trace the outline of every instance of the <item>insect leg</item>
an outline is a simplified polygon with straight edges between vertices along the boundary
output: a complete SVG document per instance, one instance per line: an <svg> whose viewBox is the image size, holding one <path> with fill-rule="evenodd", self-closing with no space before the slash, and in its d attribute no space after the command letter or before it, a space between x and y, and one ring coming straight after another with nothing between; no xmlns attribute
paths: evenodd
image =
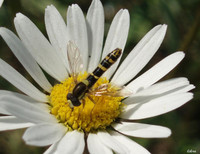
<svg viewBox="0 0 200 154"><path fill-rule="evenodd" d="M96 104L93 98L89 95L87 95L88 98L95 104Z"/></svg>

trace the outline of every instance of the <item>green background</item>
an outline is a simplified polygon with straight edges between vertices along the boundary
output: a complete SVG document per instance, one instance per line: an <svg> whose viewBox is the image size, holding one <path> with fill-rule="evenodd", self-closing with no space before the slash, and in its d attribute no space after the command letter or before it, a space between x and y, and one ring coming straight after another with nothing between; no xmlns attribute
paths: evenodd
<svg viewBox="0 0 200 154"><path fill-rule="evenodd" d="M105 37L107 33L111 22L114 16L119 9L124 8L128 9L130 14L130 22L131 22L128 39L123 57L124 58L144 35L152 28L158 24L167 24L168 28L166 36L159 50L154 57L142 72L146 70L168 55L176 51L184 51L187 55L180 64L162 80L183 76L188 78L197 88L193 90L194 94L194 99L175 111L156 117L140 121L141 122L169 127L172 131L172 135L168 138L164 139L148 139L132 138L137 142L146 148L151 152L157 154L167 154L176 153L178 154L187 153L187 150L196 150L196 153L200 153L200 118L199 120L200 98L200 34L200 0L112 0L103 0L102 2L104 6L106 23L105 26ZM15 32L13 21L16 13L21 12L30 18L39 28L46 36L46 33L44 23L44 11L47 5L54 4L65 19L66 17L67 7L74 3L79 4L85 14L92 0L81 0L77 1L69 0L5 0L2 7L0 10L0 26L6 27ZM26 145L21 138L24 130L16 130L14 131L0 132L0 154L27 154L25 153L38 154L44 152L47 147L34 147ZM0 41L0 57L13 66L17 70L25 76L32 82L33 81L21 65L1 38ZM14 91L19 91L1 77L0 78L0 89L4 89Z"/></svg>

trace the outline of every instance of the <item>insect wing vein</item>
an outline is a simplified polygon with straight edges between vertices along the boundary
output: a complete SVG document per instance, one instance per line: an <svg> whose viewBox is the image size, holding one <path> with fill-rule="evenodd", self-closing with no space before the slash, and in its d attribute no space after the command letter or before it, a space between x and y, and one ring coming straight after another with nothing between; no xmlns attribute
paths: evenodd
<svg viewBox="0 0 200 154"><path fill-rule="evenodd" d="M77 77L80 72L82 72L83 66L83 61L79 50L77 46L72 41L69 41L68 45L67 43L67 53L69 65L70 71L71 76L72 76L75 81L76 84L77 82Z"/></svg>
<svg viewBox="0 0 200 154"><path fill-rule="evenodd" d="M94 89L91 89L88 93L88 95L99 96L104 96L119 97L127 97L133 94L133 92L128 89L124 86L117 86L113 84L103 84Z"/></svg>

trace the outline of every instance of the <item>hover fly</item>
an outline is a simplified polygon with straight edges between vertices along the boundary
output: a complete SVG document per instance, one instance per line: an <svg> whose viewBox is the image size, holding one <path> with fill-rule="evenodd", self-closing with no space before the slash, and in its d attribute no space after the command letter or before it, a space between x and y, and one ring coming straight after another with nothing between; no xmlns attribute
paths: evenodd
<svg viewBox="0 0 200 154"><path fill-rule="evenodd" d="M82 101L86 94L93 103L92 97L91 99L90 95L97 96L101 96L103 95L115 97L125 97L130 94L125 91L122 94L123 87L113 86L109 88L114 89L116 90L113 92L108 90L108 84L103 84L98 87L94 89L92 89L93 86L102 75L107 70L115 63L120 56L122 52L122 49L117 48L111 52L106 56L92 73L90 73L86 79L80 82L77 81L78 74L80 73L83 66L83 65L80 53L78 48L74 43L70 41L67 47L68 52L67 52L70 70L71 72L71 78L72 76L75 84L75 86L72 91L72 92L67 94L67 99L70 106L72 108L75 106L80 106Z"/></svg>

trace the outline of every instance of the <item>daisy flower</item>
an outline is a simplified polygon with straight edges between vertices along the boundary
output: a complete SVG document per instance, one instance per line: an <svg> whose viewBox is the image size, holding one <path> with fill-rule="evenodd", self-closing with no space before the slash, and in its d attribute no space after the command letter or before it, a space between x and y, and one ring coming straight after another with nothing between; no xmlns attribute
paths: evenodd
<svg viewBox="0 0 200 154"><path fill-rule="evenodd" d="M147 150L128 137L153 138L164 138L170 136L171 132L169 128L148 124L138 123L135 121L160 115L175 109L181 106L193 98L193 93L187 92L194 88L187 79L183 77L157 82L174 68L184 57L184 53L179 51L170 55L159 62L146 72L136 78L135 77L151 59L158 49L165 35L167 27L166 25L159 25L155 27L146 34L119 66L120 57L116 61L107 71L104 64L99 64L103 58L108 64L108 59L104 58L117 47L122 53L127 39L130 21L129 20L129 12L125 9L119 10L112 22L103 48L104 24L104 13L102 3L98 0L93 0L87 12L86 18L78 5L69 6L67 13L67 25L53 4L45 9L45 24L49 40L45 37L29 18L19 12L14 19L15 27L19 38L11 31L2 27L0 29L0 34L20 62L26 70L41 88L43 92L37 88L7 63L0 58L0 75L20 90L23 94L4 90L0 90L0 113L6 115L0 117L0 130L5 131L23 128L27 128L23 136L25 143L29 145L40 146L50 146L44 154L57 153L69 153L80 154L84 152L88 152L92 154L109 154L113 152L122 154L139 153L149 153ZM81 99L77 98L80 104L71 108L68 97L68 94L76 91L74 87L79 83L83 81L97 68L106 71L85 93L79 91L82 95ZM45 76L43 70L56 80L55 84L50 83ZM103 87L104 93L101 91L99 87ZM126 88L130 93L126 96ZM94 91L99 91L97 96Z"/></svg>

